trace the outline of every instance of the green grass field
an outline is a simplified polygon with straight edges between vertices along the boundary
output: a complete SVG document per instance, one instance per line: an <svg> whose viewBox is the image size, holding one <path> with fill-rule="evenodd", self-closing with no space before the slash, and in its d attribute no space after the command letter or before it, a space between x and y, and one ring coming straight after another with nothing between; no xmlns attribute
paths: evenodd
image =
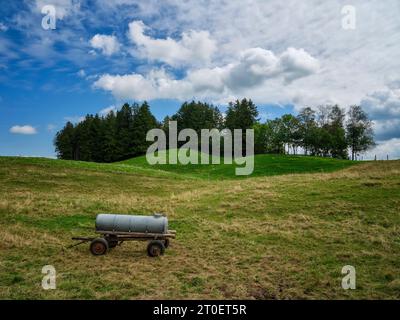
<svg viewBox="0 0 400 320"><path fill-rule="evenodd" d="M0 299L190 299L319 299L400 299L399 267L400 263L400 161L368 162L358 163L321 158L261 155L256 157L254 176L238 178L234 177L234 166L148 166L144 157L114 164L100 164L33 158L0 157ZM171 228L177 230L177 237L161 258L147 258L144 242L128 242L100 257L91 256L86 244L68 250L72 236L93 235L95 216L102 212L145 214L161 211L168 216ZM344 265L354 265L357 273L357 290L343 290L341 286L341 270ZM57 290L41 289L42 267L49 264L54 265L57 271Z"/></svg>
<svg viewBox="0 0 400 320"><path fill-rule="evenodd" d="M355 164L354 162L327 158L313 157L272 155L266 154L264 155L256 155L254 158L254 170L250 177L269 176L301 173L324 172L330 172L348 167ZM119 163L126 165L133 166L145 169L152 169L180 174L189 177L193 177L211 179L234 179L247 178L247 176L239 176L235 175L235 168L244 166L245 165L228 164L224 164L223 158L219 159L220 164L213 164L205 165L200 163L200 152L197 156L199 160L199 164L193 165L168 164L156 165L149 165L145 156L133 158ZM170 155L166 153L166 159ZM211 164L211 157L209 161Z"/></svg>

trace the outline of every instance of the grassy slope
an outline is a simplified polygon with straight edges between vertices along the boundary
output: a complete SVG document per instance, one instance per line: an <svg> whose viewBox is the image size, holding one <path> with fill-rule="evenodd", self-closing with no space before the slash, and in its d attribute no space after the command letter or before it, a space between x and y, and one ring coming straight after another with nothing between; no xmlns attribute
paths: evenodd
<svg viewBox="0 0 400 320"><path fill-rule="evenodd" d="M250 178L235 180L184 178L180 175L124 165L102 165L38 159L0 158L0 298L253 298L257 299L282 298L400 298L400 283L398 277L400 242L399 238L400 208L400 161L392 161L363 163L337 172ZM61 249L72 243L69 237L79 235L91 235L95 216L98 212L149 213L157 211L165 212L169 217L171 227L178 231L178 237L164 256L157 259L149 259L145 253L145 244L140 242L126 243L102 257L91 256L86 244L66 251ZM57 290L43 291L40 286L42 276L41 269L44 264L53 264L58 271ZM348 264L355 266L357 271L357 290L346 291L341 288L341 268Z"/></svg>
<svg viewBox="0 0 400 320"><path fill-rule="evenodd" d="M282 175L286 174L320 172L330 172L348 167L354 164L354 162L327 158L296 156L260 155L254 156L254 170L250 177ZM210 179L232 178L248 178L245 176L235 176L235 168L240 167L245 165L227 164L223 164L223 159L220 160L221 164L211 165L204 165L200 164L194 165L149 165L145 156L133 158L120 163L122 164L131 165L136 167L183 174L187 176L193 176ZM200 155L197 157L200 159Z"/></svg>

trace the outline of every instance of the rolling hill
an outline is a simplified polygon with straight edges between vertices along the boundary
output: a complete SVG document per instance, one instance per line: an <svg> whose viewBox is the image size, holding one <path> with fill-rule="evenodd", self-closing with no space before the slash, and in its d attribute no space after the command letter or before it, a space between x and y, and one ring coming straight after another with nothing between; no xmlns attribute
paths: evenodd
<svg viewBox="0 0 400 320"><path fill-rule="evenodd" d="M205 165L200 163L201 154L198 153L199 164L177 165L172 164L150 165L147 161L146 156L137 157L124 161L120 162L120 164L128 165L146 169L151 169L176 173L182 174L186 176L198 177L210 179L228 179L278 175L319 172L330 172L348 167L357 163L351 161L328 158L285 155L277 155L263 154L254 156L254 172L249 176L235 176L235 168L241 166L234 164L224 164L223 158L219 158L220 164L213 164ZM163 151L168 159L169 156L167 151ZM212 157L215 159L219 157Z"/></svg>

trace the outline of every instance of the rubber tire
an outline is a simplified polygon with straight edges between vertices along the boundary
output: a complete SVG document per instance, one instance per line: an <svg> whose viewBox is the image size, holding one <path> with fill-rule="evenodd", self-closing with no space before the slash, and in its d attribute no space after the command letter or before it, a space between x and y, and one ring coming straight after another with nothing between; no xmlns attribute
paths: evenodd
<svg viewBox="0 0 400 320"><path fill-rule="evenodd" d="M109 249L110 248L111 250L111 248L115 248L118 244L118 240L117 239L116 241L117 237L113 235L107 235L109 236L105 236L105 240L107 241Z"/></svg>
<svg viewBox="0 0 400 320"><path fill-rule="evenodd" d="M168 248L170 244L170 240L169 239L165 239L163 244L164 244L165 249L167 249Z"/></svg>
<svg viewBox="0 0 400 320"><path fill-rule="evenodd" d="M147 253L149 257L155 257L163 255L165 251L165 247L162 241L158 240L153 240L151 241L150 241L147 247Z"/></svg>
<svg viewBox="0 0 400 320"><path fill-rule="evenodd" d="M97 238L93 240L90 245L90 251L93 255L97 256L106 254L109 248L108 243L104 238ZM102 249L101 250L97 250L101 247L102 245ZM95 247L96 246L98 247Z"/></svg>

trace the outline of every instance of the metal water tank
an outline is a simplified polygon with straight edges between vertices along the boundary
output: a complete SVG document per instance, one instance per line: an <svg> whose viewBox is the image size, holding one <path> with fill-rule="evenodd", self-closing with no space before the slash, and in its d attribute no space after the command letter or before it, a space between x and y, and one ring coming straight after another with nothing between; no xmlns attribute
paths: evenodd
<svg viewBox="0 0 400 320"><path fill-rule="evenodd" d="M109 214L99 214L96 218L96 231L124 232L151 233L158 233L163 234L168 232L168 219L164 216L160 214L155 214L151 216L131 215Z"/></svg>

